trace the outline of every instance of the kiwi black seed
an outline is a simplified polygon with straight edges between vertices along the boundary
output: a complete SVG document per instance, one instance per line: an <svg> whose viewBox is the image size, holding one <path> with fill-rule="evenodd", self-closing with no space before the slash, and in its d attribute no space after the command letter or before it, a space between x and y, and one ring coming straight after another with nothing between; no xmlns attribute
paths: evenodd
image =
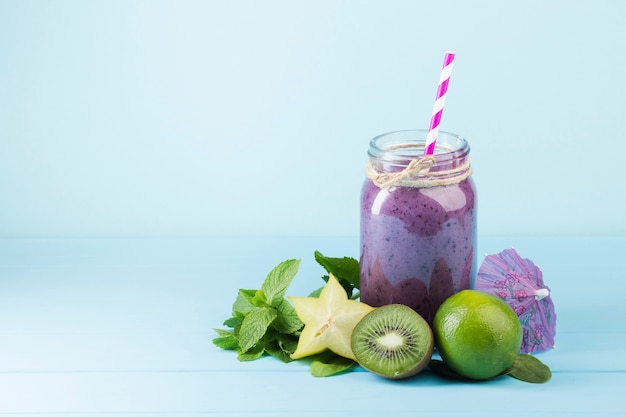
<svg viewBox="0 0 626 417"><path fill-rule="evenodd" d="M434 347L434 340L432 330L423 317L409 307L401 304L392 304L379 307L366 315L355 327L351 339L351 347L357 361L362 367L385 378L394 379L400 379L415 375L424 369L430 361Z"/></svg>

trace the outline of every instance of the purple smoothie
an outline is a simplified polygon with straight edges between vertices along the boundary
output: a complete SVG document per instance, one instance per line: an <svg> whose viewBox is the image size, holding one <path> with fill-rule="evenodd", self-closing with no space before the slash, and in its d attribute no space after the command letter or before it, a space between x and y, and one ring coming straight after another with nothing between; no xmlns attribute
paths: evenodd
<svg viewBox="0 0 626 417"><path fill-rule="evenodd" d="M397 186L382 190L369 179L364 182L361 197L361 301L374 306L396 303L408 305L430 322L439 306L445 299L454 293L470 287L476 268L476 193L472 178L468 177L457 183L424 188Z"/></svg>

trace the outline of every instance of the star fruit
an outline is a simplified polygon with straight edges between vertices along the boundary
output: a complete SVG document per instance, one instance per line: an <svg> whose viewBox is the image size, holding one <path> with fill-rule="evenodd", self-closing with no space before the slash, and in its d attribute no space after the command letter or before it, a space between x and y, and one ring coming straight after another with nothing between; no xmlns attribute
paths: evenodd
<svg viewBox="0 0 626 417"><path fill-rule="evenodd" d="M328 349L341 356L355 360L351 347L351 337L354 328L359 321L374 308L362 302L349 299L345 290L333 275L329 273L329 280L322 290L318 298L310 297L303 298L293 297L288 297L292 302L299 318L305 325L301 333L296 350L291 356L294 360L322 352Z"/></svg>

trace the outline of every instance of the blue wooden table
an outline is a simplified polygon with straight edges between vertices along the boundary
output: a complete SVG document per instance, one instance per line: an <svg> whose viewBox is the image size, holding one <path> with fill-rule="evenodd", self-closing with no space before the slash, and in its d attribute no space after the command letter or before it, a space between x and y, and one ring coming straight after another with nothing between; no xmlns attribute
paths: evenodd
<svg viewBox="0 0 626 417"><path fill-rule="evenodd" d="M213 332L228 316L238 288L257 288L274 265L288 258L302 258L302 266L287 294L301 296L322 285L322 270L312 257L315 249L329 256L358 256L358 238L224 238L198 239L0 239L0 415L101 416L196 416L200 415L253 416L373 416L458 415L494 416L559 415L626 416L626 238L479 238L479 253L494 253L511 246L542 268L546 284L550 286L558 317L555 349L538 355L553 371L552 381L537 386L506 377L487 382L471 383L444 380L426 371L410 380L387 381L361 369L331 378L312 378L307 365L300 362L285 364L269 357L254 362L240 363L233 352L220 350L212 344Z"/></svg>

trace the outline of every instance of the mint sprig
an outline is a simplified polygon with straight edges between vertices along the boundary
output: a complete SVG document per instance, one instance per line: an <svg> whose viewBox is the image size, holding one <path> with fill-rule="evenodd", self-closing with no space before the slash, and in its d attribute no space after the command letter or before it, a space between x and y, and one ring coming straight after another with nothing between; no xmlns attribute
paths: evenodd
<svg viewBox="0 0 626 417"><path fill-rule="evenodd" d="M249 361L257 359L266 354L272 355L284 362L291 362L290 356L296 347L300 331L304 324L299 320L293 307L284 297L300 266L300 260L293 259L282 262L271 270L258 290L240 289L232 308L232 316L222 323L232 330L215 329L218 336L212 342L221 349L236 350L240 361Z"/></svg>
<svg viewBox="0 0 626 417"><path fill-rule="evenodd" d="M333 274L338 281L346 291L348 298L355 299L359 296L358 291L360 287L360 268L359 263L356 259L349 257L338 258L325 256L318 251L314 252L315 259L329 274ZM327 283L328 279L328 275L322 277Z"/></svg>

